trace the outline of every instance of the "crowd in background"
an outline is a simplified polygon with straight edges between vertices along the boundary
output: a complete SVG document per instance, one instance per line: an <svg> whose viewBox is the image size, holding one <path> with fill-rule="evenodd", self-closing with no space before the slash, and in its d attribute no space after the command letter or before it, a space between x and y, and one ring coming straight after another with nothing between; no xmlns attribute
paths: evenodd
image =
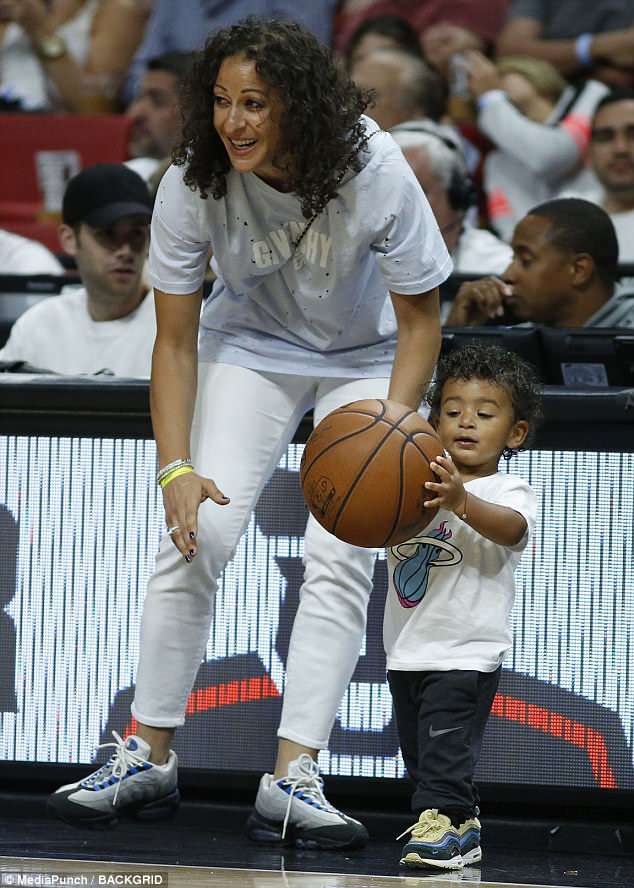
<svg viewBox="0 0 634 888"><path fill-rule="evenodd" d="M616 286L618 264L634 263L634 2L630 0L341 0L314 0L305 4L283 0L236 0L223 4L203 0L0 0L0 111L18 113L48 112L124 114L131 119L127 166L144 180L152 196L182 135L178 83L209 32L250 15L296 19L331 47L358 86L373 91L368 113L396 139L426 193L458 273L479 279L462 285L453 303L444 305L444 322L474 324L509 318L514 322L566 323L634 326L634 297ZM553 274L539 269L544 247L530 225L532 207L559 200L560 211L540 215L567 232L554 247L587 251L594 266L568 297L555 289ZM0 231L0 273L60 273L59 261L38 244L29 245L10 231ZM95 287L84 272L87 320L95 325L122 321L119 313L94 315ZM569 298L588 307L556 316L552 304ZM30 358L9 344L0 354L1 359ZM598 283L601 297L588 300ZM588 212L587 201L600 211ZM618 244L615 257L612 230ZM34 323L47 323L43 314Z"/></svg>

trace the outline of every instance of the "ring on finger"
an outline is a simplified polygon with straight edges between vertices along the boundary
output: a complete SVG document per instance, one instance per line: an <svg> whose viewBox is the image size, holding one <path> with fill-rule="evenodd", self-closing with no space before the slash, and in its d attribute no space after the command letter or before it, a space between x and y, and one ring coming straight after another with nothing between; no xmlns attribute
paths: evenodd
<svg viewBox="0 0 634 888"><path fill-rule="evenodd" d="M170 527L167 528L167 534L171 536L177 531L181 528L178 524L174 526Z"/></svg>

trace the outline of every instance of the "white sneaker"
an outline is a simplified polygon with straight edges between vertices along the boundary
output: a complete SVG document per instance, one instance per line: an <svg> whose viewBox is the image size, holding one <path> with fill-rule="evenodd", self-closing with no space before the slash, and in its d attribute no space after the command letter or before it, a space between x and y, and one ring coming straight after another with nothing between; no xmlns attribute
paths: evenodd
<svg viewBox="0 0 634 888"><path fill-rule="evenodd" d="M140 819L159 819L173 813L180 803L180 796L177 786L177 755L171 750L167 761L164 765L155 765L149 761L150 747L144 740L131 734L125 741L113 730L115 742L103 744L98 748L114 747L115 751L108 762L80 781L60 787L48 800L48 808L57 817L72 824L101 825L116 822L119 814L125 811Z"/></svg>
<svg viewBox="0 0 634 888"><path fill-rule="evenodd" d="M288 776L276 781L272 774L264 774L260 782L254 809L247 822L247 834L251 840L267 844L287 843L302 848L338 849L363 847L370 840L366 828L359 822L347 816L332 806L324 796L323 783L317 763L305 752L289 765Z"/></svg>

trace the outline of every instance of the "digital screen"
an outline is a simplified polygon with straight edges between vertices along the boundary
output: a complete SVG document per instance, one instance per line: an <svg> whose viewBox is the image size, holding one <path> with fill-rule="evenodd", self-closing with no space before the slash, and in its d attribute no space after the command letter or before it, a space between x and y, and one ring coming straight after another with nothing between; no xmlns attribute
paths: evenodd
<svg viewBox="0 0 634 888"><path fill-rule="evenodd" d="M142 604L164 523L160 493L155 483L156 455L153 440L0 436L0 747L2 759L24 762L91 763L98 745L135 728L130 715ZM634 789L634 551L634 453L533 451L512 460L509 468L534 486L540 501L537 529L516 573L517 596L512 618L514 639L488 725L477 775L482 782ZM273 765L289 637L302 579L303 534L307 515L297 478L303 445L292 444L263 493L235 555L221 578L209 643L189 702L187 724L176 733L175 747L183 766L263 772ZM387 681L382 643L382 615L387 583L385 558L380 554L376 562L367 633L355 673L342 702L327 751L320 753L320 766L329 774L388 778L404 776Z"/></svg>

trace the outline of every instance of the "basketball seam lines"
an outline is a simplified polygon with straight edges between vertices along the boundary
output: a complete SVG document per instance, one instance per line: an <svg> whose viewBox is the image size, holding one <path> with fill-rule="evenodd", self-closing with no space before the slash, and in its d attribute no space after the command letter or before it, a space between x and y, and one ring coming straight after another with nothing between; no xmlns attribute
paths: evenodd
<svg viewBox="0 0 634 888"><path fill-rule="evenodd" d="M300 474L303 481L311 468L318 459L336 445L351 438L364 433L380 422L385 421L387 425L388 423L384 416L378 416L360 411L349 411L349 414L374 417L374 422L362 429L357 430L341 437L332 442L315 456L311 462L302 468ZM432 438L435 437L426 432L418 430L413 433L407 432L397 426L389 425L390 431L396 431L403 435L405 439L404 443L412 443L425 458L429 464L429 458L424 451L416 442L414 435L422 435ZM399 422L415 413L417 411L409 411Z"/></svg>
<svg viewBox="0 0 634 888"><path fill-rule="evenodd" d="M363 429L357 430L337 439L330 444L316 455L310 463L304 467L300 475L303 481L314 464L322 455L326 453L340 442L348 440L353 437L364 433L382 420L385 414L385 405L381 402L383 413L378 416L360 411L348 411L352 414L371 416L374 421L368 426Z"/></svg>
<svg viewBox="0 0 634 888"><path fill-rule="evenodd" d="M397 423L391 426L383 439L379 442L370 455L369 455L343 500L338 511L332 527L332 533L336 535L335 532L343 510L358 483L363 476L368 466L378 451L383 445L392 432L398 430L398 426L407 418L417 411L410 410L399 419Z"/></svg>
<svg viewBox="0 0 634 888"><path fill-rule="evenodd" d="M383 547L387 546L388 541L394 532L395 528L398 524L403 502L403 485L404 463L404 455L408 442L407 438L406 440L402 442L400 456L399 490L398 506L395 512L394 520L389 532L383 543Z"/></svg>

